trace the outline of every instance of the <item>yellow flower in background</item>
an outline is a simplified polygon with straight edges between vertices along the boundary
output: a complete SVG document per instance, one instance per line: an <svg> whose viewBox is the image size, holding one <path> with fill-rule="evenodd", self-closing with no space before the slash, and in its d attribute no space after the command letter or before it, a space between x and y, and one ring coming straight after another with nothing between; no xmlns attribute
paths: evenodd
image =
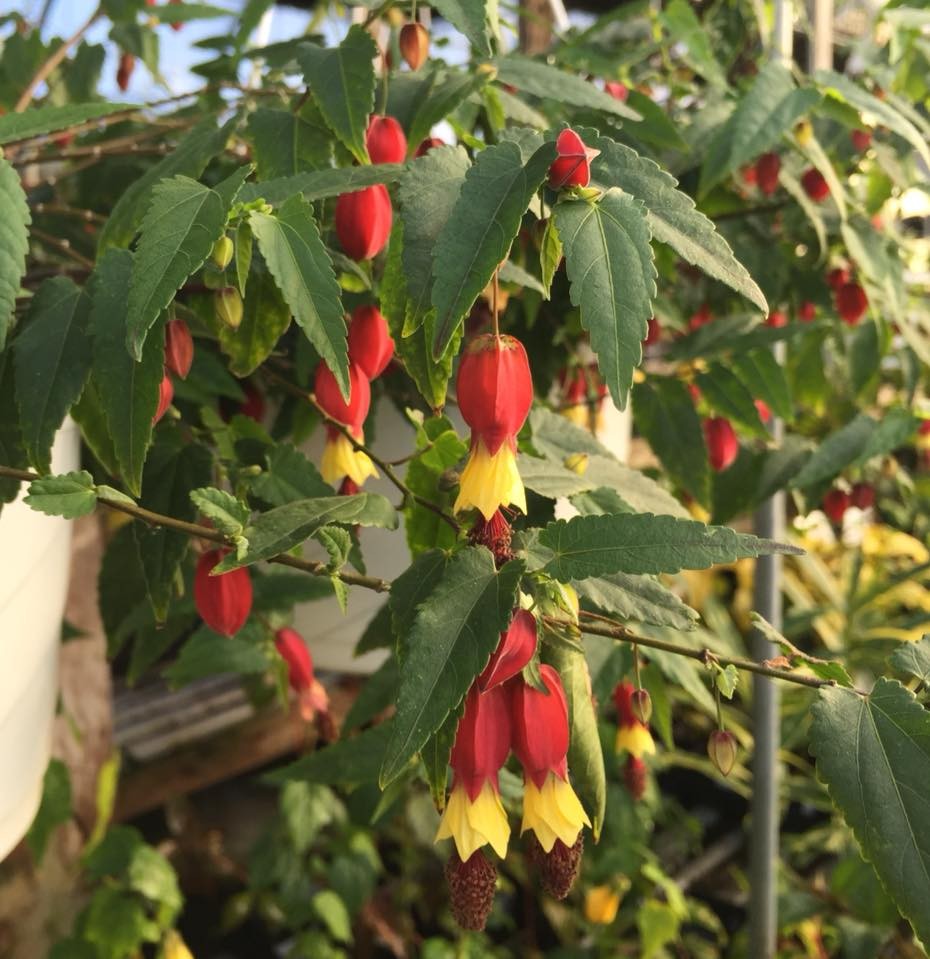
<svg viewBox="0 0 930 959"><path fill-rule="evenodd" d="M865 529L862 541L862 552L868 559L910 559L915 563L924 563L930 561L930 553L921 541L906 533L881 524L871 524Z"/></svg>
<svg viewBox="0 0 930 959"><path fill-rule="evenodd" d="M613 887L608 885L600 885L591 888L586 895L584 905L585 918L590 922L605 925L611 924L614 920L618 911L621 900L621 893Z"/></svg>
<svg viewBox="0 0 930 959"><path fill-rule="evenodd" d="M180 934L175 930L170 930L165 937L163 951L163 959L194 959L193 955L187 946Z"/></svg>

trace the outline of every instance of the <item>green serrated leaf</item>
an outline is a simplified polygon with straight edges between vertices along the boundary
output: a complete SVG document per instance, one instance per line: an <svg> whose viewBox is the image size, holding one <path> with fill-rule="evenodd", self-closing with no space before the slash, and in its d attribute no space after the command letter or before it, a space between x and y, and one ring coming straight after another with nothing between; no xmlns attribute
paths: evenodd
<svg viewBox="0 0 930 959"><path fill-rule="evenodd" d="M441 726L450 712L459 705L472 682L487 663L511 617L523 565L518 562L507 563L498 573L490 552L483 548L465 548L455 555L444 570L442 578L419 608L407 641L396 713L380 776L382 788L400 775L407 764Z"/></svg>
<svg viewBox="0 0 930 959"><path fill-rule="evenodd" d="M306 107L298 113L288 110L275 110L260 107L249 116L248 128L258 175L261 180L294 176L309 169L317 169L328 164L332 155L331 139L318 114L308 114Z"/></svg>
<svg viewBox="0 0 930 959"><path fill-rule="evenodd" d="M56 131L117 112L132 109L132 105L123 103L96 102L83 104L70 104L63 106L32 106L23 113L7 113L0 117L0 145Z"/></svg>
<svg viewBox="0 0 930 959"><path fill-rule="evenodd" d="M323 480L314 464L299 450L288 444L277 444L267 455L267 470L253 480L252 489L257 496L272 506L279 506L298 500L332 495L332 487Z"/></svg>
<svg viewBox="0 0 930 959"><path fill-rule="evenodd" d="M152 421L157 407L159 387L164 371L164 340L159 327L152 336L146 338L140 361L136 361L126 349L127 330L125 308L129 292L133 258L127 250L109 249L99 261L92 280L91 326L93 331L93 367L95 380L105 386L98 393L122 479L134 496L140 495L143 468L153 429Z"/></svg>
<svg viewBox="0 0 930 959"><path fill-rule="evenodd" d="M685 604L676 594L651 577L619 573L605 577L594 577L572 583L585 604L609 615L614 615L625 621L632 621L682 630L693 630L697 624L698 613Z"/></svg>
<svg viewBox="0 0 930 959"><path fill-rule="evenodd" d="M440 0L435 5L440 15L466 37L479 56L486 57L491 55L490 34L488 23L488 0Z"/></svg>
<svg viewBox="0 0 930 959"><path fill-rule="evenodd" d="M789 421L793 419L793 412L790 389L782 367L775 358L771 350L759 349L738 353L731 358L730 363L734 372L753 395L763 400L778 417Z"/></svg>
<svg viewBox="0 0 930 959"><path fill-rule="evenodd" d="M616 405L625 408L634 370L642 358L642 341L646 335L656 289L650 230L642 203L616 188L611 188L596 203L577 200L559 202L552 211L564 247L572 304L581 308L581 325L590 333L591 345L598 357L598 367Z"/></svg>
<svg viewBox="0 0 930 959"><path fill-rule="evenodd" d="M231 538L240 536L251 515L249 507L226 491L210 487L192 489L189 495L192 502L203 516L211 522L218 531Z"/></svg>
<svg viewBox="0 0 930 959"><path fill-rule="evenodd" d="M407 640L412 630L419 606L426 601L443 577L451 558L444 550L432 549L417 556L407 570L394 579L391 588L389 606L392 628L402 660L406 650Z"/></svg>
<svg viewBox="0 0 930 959"><path fill-rule="evenodd" d="M848 689L824 688L812 710L811 749L817 760L817 770L858 841L863 856L872 864L886 890L922 940L930 943L930 853L922 839L929 827L925 785L930 779L930 715L899 682L880 677L869 696L861 696Z"/></svg>
<svg viewBox="0 0 930 959"><path fill-rule="evenodd" d="M716 412L733 422L740 424L751 433L762 438L767 438L768 433L760 418L759 412L754 403L752 393L738 377L724 364L712 363L707 371L696 376L696 381L702 396Z"/></svg>
<svg viewBox="0 0 930 959"><path fill-rule="evenodd" d="M33 509L49 515L72 519L91 513L96 508L97 495L91 474L86 471L81 471L45 477L32 481L24 501Z"/></svg>
<svg viewBox="0 0 930 959"><path fill-rule="evenodd" d="M344 396L348 396L349 386L346 329L338 285L309 203L296 195L280 206L274 216L254 211L249 222L268 267L297 322L337 380Z"/></svg>
<svg viewBox="0 0 930 959"><path fill-rule="evenodd" d="M4 225L0 241L0 353L4 349L12 318L15 301L25 269L25 260L28 247L28 228L31 218L19 176L7 160L0 156L0 218ZM0 117L1 124L8 117Z"/></svg>
<svg viewBox="0 0 930 959"><path fill-rule="evenodd" d="M374 106L375 76L373 62L379 51L370 33L357 23L351 27L338 47L326 49L309 43L299 45L297 57L308 87L328 124L360 164L369 163L365 138L369 118Z"/></svg>
<svg viewBox="0 0 930 959"><path fill-rule="evenodd" d="M13 346L16 392L23 443L31 464L41 473L49 472L51 449L55 433L61 425L67 412L80 396L91 366L91 342L87 332L90 298L67 277L55 277L44 282L33 297L25 323Z"/></svg>
<svg viewBox="0 0 930 959"><path fill-rule="evenodd" d="M912 643L905 643L899 646L890 657L889 663L896 669L914 676L922 683L926 684L930 679L930 636L926 635L920 640Z"/></svg>
<svg viewBox="0 0 930 959"><path fill-rule="evenodd" d="M742 295L764 312L769 312L765 297L746 269L736 258L726 239L717 232L713 222L697 209L692 198L677 188L677 181L649 158L643 157L627 146L602 137L593 142L601 152L592 165L592 177L597 183L620 188L645 204L647 221L655 239L667 244L685 260Z"/></svg>
<svg viewBox="0 0 930 959"><path fill-rule="evenodd" d="M597 516L586 516L550 523L540 532L539 543L554 553L544 570L562 582L622 572L634 574L672 573L684 569L703 569L718 563L732 562L739 558L776 553L799 553L798 548L746 534L739 534L726 527L709 527L699 522L649 514L620 514Z"/></svg>
<svg viewBox="0 0 930 959"><path fill-rule="evenodd" d="M406 168L406 164L387 164L367 165L308 172L258 183L245 184L239 196L240 202L247 203L262 199L273 205L281 204L291 197L301 193L309 201L328 198L348 192L353 192L372 185L396 182Z"/></svg>
<svg viewBox="0 0 930 959"><path fill-rule="evenodd" d="M397 525L397 514L388 500L379 494L364 493L351 496L330 496L298 500L257 515L244 529L249 546L243 556L228 554L215 570L221 572L256 563L285 552L304 541L320 528L332 523L340 523L394 529Z"/></svg>
<svg viewBox="0 0 930 959"><path fill-rule="evenodd" d="M172 687L179 687L206 677L231 673L247 675L264 673L269 667L269 662L254 638L246 634L251 632L247 626L234 637L221 636L202 626L182 648L177 660L165 670L164 675Z"/></svg>
<svg viewBox="0 0 930 959"><path fill-rule="evenodd" d="M438 359L445 353L463 318L490 280L499 263L506 258L531 198L543 183L555 154L554 144L548 143L541 147L525 162L520 149L514 142L506 141L483 149L467 173L455 206L436 243L432 273L433 277L432 304L436 311L436 331L433 343L433 356Z"/></svg>

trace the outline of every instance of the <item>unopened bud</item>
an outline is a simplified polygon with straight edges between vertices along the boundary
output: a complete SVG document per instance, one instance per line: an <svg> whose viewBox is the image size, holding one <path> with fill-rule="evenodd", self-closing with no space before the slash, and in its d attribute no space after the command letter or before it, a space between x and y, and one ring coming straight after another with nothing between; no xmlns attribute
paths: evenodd
<svg viewBox="0 0 930 959"><path fill-rule="evenodd" d="M405 24L400 31L399 40L399 47L402 57L413 71L418 70L428 57L430 40L429 33L423 25L417 22Z"/></svg>
<svg viewBox="0 0 930 959"><path fill-rule="evenodd" d="M454 469L448 469L439 475L437 486L440 492L448 492L459 486L461 478L460 473Z"/></svg>
<svg viewBox="0 0 930 959"><path fill-rule="evenodd" d="M801 120L796 126L794 131L795 139L799 146L803 147L808 145L813 138L813 127L809 120Z"/></svg>
<svg viewBox="0 0 930 959"><path fill-rule="evenodd" d="M235 331L241 325L243 312L243 305L241 297L237 289L233 287L225 287L216 291L214 295L215 310L218 319L227 326Z"/></svg>
<svg viewBox="0 0 930 959"><path fill-rule="evenodd" d="M224 270L228 265L232 259L234 250L233 242L228 236L224 235L215 242L212 252L212 257L213 261L220 270Z"/></svg>
<svg viewBox="0 0 930 959"><path fill-rule="evenodd" d="M589 461L589 456L585 453L575 453L566 457L564 461L564 465L567 469L580 476L584 475L587 469Z"/></svg>
<svg viewBox="0 0 930 959"><path fill-rule="evenodd" d="M451 910L456 921L463 929L480 931L484 929L493 904L497 875L496 869L479 849L463 862L454 850L445 867L445 874L449 889Z"/></svg>
<svg viewBox="0 0 930 959"><path fill-rule="evenodd" d="M640 688L634 691L631 697L631 709L636 718L645 725L648 725L652 714L652 707L651 696L647 690Z"/></svg>
<svg viewBox="0 0 930 959"><path fill-rule="evenodd" d="M709 757L714 765L722 775L728 776L736 762L737 754L737 741L731 732L719 729L712 732L708 740L707 749Z"/></svg>

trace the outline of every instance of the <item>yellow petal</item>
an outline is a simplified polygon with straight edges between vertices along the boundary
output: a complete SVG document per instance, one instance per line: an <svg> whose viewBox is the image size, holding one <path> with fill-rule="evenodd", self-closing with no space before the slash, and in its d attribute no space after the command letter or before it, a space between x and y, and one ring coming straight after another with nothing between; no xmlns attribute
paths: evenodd
<svg viewBox="0 0 930 959"><path fill-rule="evenodd" d="M614 921L621 901L621 897L618 891L610 886L601 885L590 888L586 896L584 906L585 916L589 922L608 925Z"/></svg>
<svg viewBox="0 0 930 959"><path fill-rule="evenodd" d="M490 844L499 857L505 858L510 832L506 815L497 792L489 783L485 784L473 803L464 788L458 785L453 788L439 825L435 841L450 838L454 840L460 860L464 861L485 844Z"/></svg>
<svg viewBox="0 0 930 959"><path fill-rule="evenodd" d="M489 521L499 507L512 505L526 513L525 490L517 468L515 455L509 444L504 443L492 457L484 444L479 440L474 444L460 481L460 489L453 511L458 512L475 507Z"/></svg>
<svg viewBox="0 0 930 959"><path fill-rule="evenodd" d="M583 826L590 826L590 822L570 783L550 772L541 789L530 780L525 783L521 834L531 828L545 853L551 851L557 839L570 848L575 842Z"/></svg>
<svg viewBox="0 0 930 959"><path fill-rule="evenodd" d="M646 754L655 754L656 750L654 741L648 728L639 721L631 725L622 725L618 727L615 745L615 753L620 753L627 751L636 758L640 759Z"/></svg>
<svg viewBox="0 0 930 959"><path fill-rule="evenodd" d="M340 482L344 477L348 477L361 487L368 477L377 477L378 473L370 459L364 452L355 450L346 436L340 433L336 436L327 438L321 461L321 475L326 482L333 484Z"/></svg>

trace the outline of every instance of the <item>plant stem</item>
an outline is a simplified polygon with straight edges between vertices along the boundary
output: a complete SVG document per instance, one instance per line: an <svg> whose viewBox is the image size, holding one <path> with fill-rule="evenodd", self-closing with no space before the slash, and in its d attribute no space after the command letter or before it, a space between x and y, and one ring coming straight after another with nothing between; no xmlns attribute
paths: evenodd
<svg viewBox="0 0 930 959"><path fill-rule="evenodd" d="M45 232L33 226L30 229L30 234L44 244L52 247L61 253L69 257L81 266L90 270L94 269L94 262L73 249L69 241L65 239L61 239Z"/></svg>
<svg viewBox="0 0 930 959"><path fill-rule="evenodd" d="M99 5L93 12L88 20L73 34L57 47L52 53L39 67L17 101L13 109L13 113L22 113L28 106L32 100L36 90L51 74L66 57L72 47L78 44L85 34L101 15L101 9Z"/></svg>
<svg viewBox="0 0 930 959"><path fill-rule="evenodd" d="M306 391L270 370L264 369L261 371L275 383L293 395L304 399L312 405L322 417L325 423L341 432L349 441L355 450L365 453L383 472L386 477L403 495L406 501L412 501L436 514L457 533L461 530L458 521L435 503L418 495L405 484L396 474L389 462L380 457L359 441L345 425L334 419L322 408L312 393Z"/></svg>
<svg viewBox="0 0 930 959"><path fill-rule="evenodd" d="M499 266L493 274L492 287L492 303L493 331L496 338L499 338L500 333L499 328Z"/></svg>
<svg viewBox="0 0 930 959"><path fill-rule="evenodd" d="M171 529L191 537L203 539L222 545L229 545L223 534L215 529L152 511L133 503L107 498L98 494L97 502L109 509L126 514L150 525ZM315 575L331 576L331 572L324 563L302 559L288 554L282 554L268 559L267 562L285 566ZM343 571L335 574L348 585L356 585L378 592L390 591L390 582L379 578ZM37 473L0 465L0 476L29 482L42 478Z"/></svg>

